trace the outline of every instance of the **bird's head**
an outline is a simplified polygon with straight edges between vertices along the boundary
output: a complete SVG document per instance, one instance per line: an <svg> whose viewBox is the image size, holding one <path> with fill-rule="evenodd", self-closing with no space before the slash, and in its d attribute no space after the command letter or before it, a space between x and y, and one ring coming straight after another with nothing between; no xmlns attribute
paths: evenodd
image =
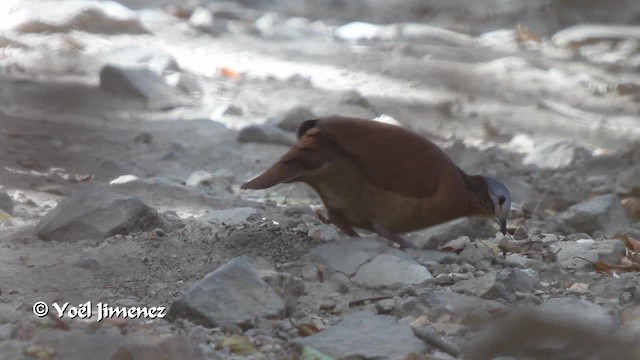
<svg viewBox="0 0 640 360"><path fill-rule="evenodd" d="M487 185L487 190L491 201L492 211L500 225L500 231L506 236L506 223L509 213L511 205L511 198L510 193L506 186L498 180L488 177L484 177Z"/></svg>

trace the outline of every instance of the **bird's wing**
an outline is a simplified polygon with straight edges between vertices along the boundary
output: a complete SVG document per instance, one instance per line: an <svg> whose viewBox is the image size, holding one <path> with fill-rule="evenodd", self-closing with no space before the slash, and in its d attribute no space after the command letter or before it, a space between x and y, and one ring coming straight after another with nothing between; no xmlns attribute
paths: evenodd
<svg viewBox="0 0 640 360"><path fill-rule="evenodd" d="M322 133L320 129L310 126L302 132L303 128L299 128L299 140L288 152L284 154L276 164L254 179L241 186L242 189L265 189L280 183L295 181L299 176L308 171L312 171L319 168L324 164L331 161L342 154L344 156L349 156L333 143L328 140Z"/></svg>
<svg viewBox="0 0 640 360"><path fill-rule="evenodd" d="M314 129L320 129L321 134L333 142L346 152L354 157L361 170L373 184L385 190L413 197L428 197L434 194L438 189L444 173L451 173L451 169L455 166L448 156L435 144L419 135L401 127L368 120L335 116L316 121Z"/></svg>
<svg viewBox="0 0 640 360"><path fill-rule="evenodd" d="M384 190L414 197L429 197L437 191L445 170L450 170L454 165L444 152L430 141L401 127L362 119L335 116L325 118L303 121L298 130L299 141L272 167L256 178L240 187L246 189L264 189L283 182L293 181L305 172L314 170L340 156L352 157L353 162L372 183Z"/></svg>

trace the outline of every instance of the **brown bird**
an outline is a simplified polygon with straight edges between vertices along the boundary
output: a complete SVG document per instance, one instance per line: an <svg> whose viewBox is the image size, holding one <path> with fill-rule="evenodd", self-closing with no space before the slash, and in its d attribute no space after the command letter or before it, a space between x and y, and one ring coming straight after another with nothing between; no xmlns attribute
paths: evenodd
<svg viewBox="0 0 640 360"><path fill-rule="evenodd" d="M497 216L502 233L506 234L506 222L511 202L509 190L498 180L479 175L471 176L462 171L437 145L422 136L398 126L362 119L336 116L304 121L297 130L298 141L276 164L254 179L241 186L242 189L265 189L280 183L303 182L312 187L320 196L327 210L329 220L348 236L358 236L353 227L366 229L397 243L402 247L414 247L400 233L411 232L465 216Z"/></svg>

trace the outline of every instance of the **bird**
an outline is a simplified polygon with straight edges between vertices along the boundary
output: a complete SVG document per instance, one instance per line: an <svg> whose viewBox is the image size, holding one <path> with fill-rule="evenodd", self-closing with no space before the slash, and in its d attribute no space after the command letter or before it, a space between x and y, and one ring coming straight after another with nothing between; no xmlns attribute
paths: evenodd
<svg viewBox="0 0 640 360"><path fill-rule="evenodd" d="M506 235L506 221L511 207L511 195L506 186L495 178L479 175L469 175L460 168L433 142L417 133L400 126L367 119L335 115L302 121L297 130L297 141L273 166L240 187L245 190L266 189L281 183L301 182L310 186L320 197L328 215L328 221L349 237L359 236L354 228L368 230L397 244L401 248L416 247L401 234L426 228L455 219L470 216L493 217L499 224L501 232Z"/></svg>

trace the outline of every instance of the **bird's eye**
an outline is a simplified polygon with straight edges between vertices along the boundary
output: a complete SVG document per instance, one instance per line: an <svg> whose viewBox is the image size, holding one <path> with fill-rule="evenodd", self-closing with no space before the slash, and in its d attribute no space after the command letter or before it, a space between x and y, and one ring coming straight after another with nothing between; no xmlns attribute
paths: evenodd
<svg viewBox="0 0 640 360"><path fill-rule="evenodd" d="M498 200L500 205L504 204L505 200L505 197L501 195L501 196L498 197Z"/></svg>

